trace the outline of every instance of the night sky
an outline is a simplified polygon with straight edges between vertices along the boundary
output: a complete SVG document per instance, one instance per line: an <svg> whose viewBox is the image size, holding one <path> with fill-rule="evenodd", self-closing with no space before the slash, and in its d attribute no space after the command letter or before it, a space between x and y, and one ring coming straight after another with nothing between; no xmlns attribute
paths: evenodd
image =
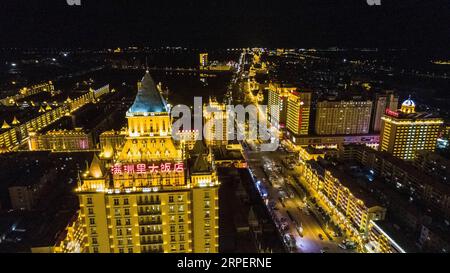
<svg viewBox="0 0 450 273"><path fill-rule="evenodd" d="M67 5L66 0L0 0L0 47L106 47L136 45L159 46L164 45L194 47L231 47L252 46L275 47L327 47L331 46L354 47L410 48L447 51L450 47L450 0L382 0L382 6L368 6L365 0L299 0L295 1L239 0L180 1L134 0L82 0L82 7L72 7Z"/></svg>

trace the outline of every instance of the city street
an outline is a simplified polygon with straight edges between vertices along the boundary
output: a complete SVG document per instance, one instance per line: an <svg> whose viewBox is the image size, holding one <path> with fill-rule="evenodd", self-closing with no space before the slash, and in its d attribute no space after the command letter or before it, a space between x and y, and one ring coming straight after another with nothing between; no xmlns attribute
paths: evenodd
<svg viewBox="0 0 450 273"><path fill-rule="evenodd" d="M352 252L339 246L345 238L341 237L334 237L336 230L331 231L327 221L323 217L315 208L307 204L307 195L299 185L297 180L302 179L302 175L294 165L289 169L281 163L288 157L297 158L297 153L291 152L289 147L280 148L276 151L272 152L266 152L260 151L259 147L261 143L258 141L248 140L242 143L247 161L248 161L250 172L253 177L255 185L260 192L261 196L265 200L267 208L284 241L286 248L295 253L324 253L328 252L335 253ZM237 82L243 83L241 92L245 95L246 99L258 107L259 117L260 120L267 120L266 113L260 110L258 99L252 93L249 88L249 84L246 80L249 71L242 70L246 61L244 52L240 59L240 68L237 74ZM271 136L279 135L279 131L271 127ZM237 124L238 128L241 132L246 131L242 124ZM274 169L267 170L267 164L276 166Z"/></svg>
<svg viewBox="0 0 450 273"><path fill-rule="evenodd" d="M299 192L293 187L288 178L295 171L285 171L282 177L285 182L283 186L289 188L293 197L283 198L280 194L280 190L276 188L264 172L262 162L267 158L276 162L280 162L289 154L278 152L256 152L246 150L250 170L263 185L267 191L267 199L268 209L273 216L275 223L280 227L280 231L286 239L286 244L290 245L291 235L295 240L295 247L292 248L292 252L307 253L331 252L335 253L350 252L343 249L338 246L344 238L335 237L331 241L326 234L325 229L314 216L303 200L305 196L300 196ZM284 232L282 227L283 223L286 227Z"/></svg>

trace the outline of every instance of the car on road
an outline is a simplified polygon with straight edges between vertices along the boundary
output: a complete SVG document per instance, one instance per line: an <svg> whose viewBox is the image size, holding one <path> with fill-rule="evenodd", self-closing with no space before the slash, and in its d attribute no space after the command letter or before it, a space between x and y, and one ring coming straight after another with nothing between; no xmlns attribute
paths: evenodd
<svg viewBox="0 0 450 273"><path fill-rule="evenodd" d="M348 248L343 244L339 244L338 247L345 250Z"/></svg>
<svg viewBox="0 0 450 273"><path fill-rule="evenodd" d="M328 253L326 252L330 249L327 247L325 247L321 249L320 252L323 253Z"/></svg>

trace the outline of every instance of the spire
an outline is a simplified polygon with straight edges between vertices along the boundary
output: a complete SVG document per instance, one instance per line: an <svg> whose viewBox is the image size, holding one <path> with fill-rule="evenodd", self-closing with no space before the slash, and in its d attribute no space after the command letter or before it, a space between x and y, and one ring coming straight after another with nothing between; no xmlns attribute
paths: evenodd
<svg viewBox="0 0 450 273"><path fill-rule="evenodd" d="M12 122L12 125L16 125L20 124L20 122L14 115L14 118Z"/></svg>
<svg viewBox="0 0 450 273"><path fill-rule="evenodd" d="M5 121L4 121L2 126L1 129L9 129L10 127L10 125Z"/></svg>
<svg viewBox="0 0 450 273"><path fill-rule="evenodd" d="M133 104L129 110L128 113L135 115L144 115L150 113L162 113L167 112L167 106L165 101L162 97L160 93L157 89L153 79L147 70L141 82L140 88Z"/></svg>
<svg viewBox="0 0 450 273"><path fill-rule="evenodd" d="M103 177L104 173L105 170L104 170L102 162L100 160L96 154L95 153L89 169L90 176L94 177L95 178L99 178Z"/></svg>

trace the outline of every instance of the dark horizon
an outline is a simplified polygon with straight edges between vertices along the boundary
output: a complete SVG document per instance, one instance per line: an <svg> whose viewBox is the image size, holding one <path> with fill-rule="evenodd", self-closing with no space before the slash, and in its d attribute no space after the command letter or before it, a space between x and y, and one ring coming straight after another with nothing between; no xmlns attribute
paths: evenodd
<svg viewBox="0 0 450 273"><path fill-rule="evenodd" d="M169 1L153 3L154 1L131 1L81 0L82 7L68 6L65 0L5 0L0 2L0 47L20 47L67 48L84 47L95 48L125 46L182 46L194 48L261 47L273 48L278 47L304 48L313 47L324 48L336 46L346 48L404 48L447 53L450 43L449 22L447 17L450 12L450 2L443 0L428 1L412 0L381 0L382 6L370 6L363 0L331 1L327 0L271 1Z"/></svg>

